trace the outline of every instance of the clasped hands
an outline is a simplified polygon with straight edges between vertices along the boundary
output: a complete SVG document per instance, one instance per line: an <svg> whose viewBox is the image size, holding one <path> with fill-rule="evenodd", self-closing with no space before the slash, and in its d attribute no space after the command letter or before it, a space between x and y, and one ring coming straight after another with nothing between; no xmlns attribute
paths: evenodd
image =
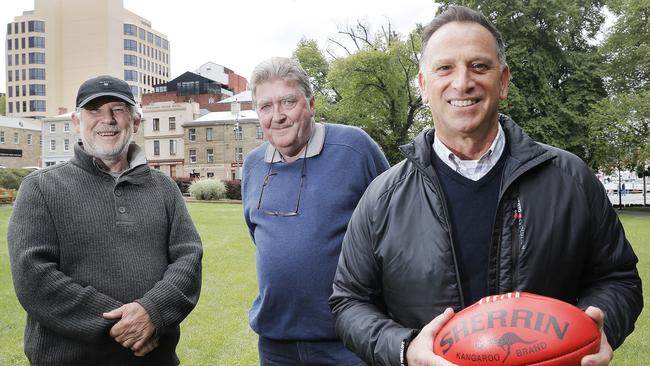
<svg viewBox="0 0 650 366"><path fill-rule="evenodd" d="M104 318L110 320L120 320L113 325L109 333L112 338L118 343L124 347L133 351L134 355L140 357L146 355L158 346L158 339L154 337L155 328L147 311L138 302L132 302L106 313L102 313Z"/></svg>

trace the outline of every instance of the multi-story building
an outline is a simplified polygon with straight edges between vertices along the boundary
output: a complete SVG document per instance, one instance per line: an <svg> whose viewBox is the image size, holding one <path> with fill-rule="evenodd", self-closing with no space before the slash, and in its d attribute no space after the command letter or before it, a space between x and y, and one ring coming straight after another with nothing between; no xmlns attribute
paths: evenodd
<svg viewBox="0 0 650 366"><path fill-rule="evenodd" d="M41 122L37 120L31 119L0 116L0 166L8 168L41 167Z"/></svg>
<svg viewBox="0 0 650 366"><path fill-rule="evenodd" d="M44 167L67 161L72 158L74 149L73 144L78 141L78 135L76 132L71 119L72 112L70 112L54 117L46 118L42 120L42 139L43 143L42 152L42 161Z"/></svg>
<svg viewBox="0 0 650 366"><path fill-rule="evenodd" d="M211 112L191 122L183 123L185 150L185 171L188 176L198 178L213 178L225 180L241 179L241 169L244 156L264 141L264 137L257 114L254 110L239 110L239 104L233 102L232 111Z"/></svg>
<svg viewBox="0 0 650 366"><path fill-rule="evenodd" d="M195 102L199 104L200 109L205 109L209 111L217 111L219 101L231 97L234 93L227 85L220 82L188 71L174 79L166 83L155 85L155 93L147 93L142 96L142 105L144 106L158 102L173 101L178 103L189 102ZM224 110L229 110L228 106L220 106L226 108Z"/></svg>
<svg viewBox="0 0 650 366"><path fill-rule="evenodd" d="M201 75L210 79L221 83L225 85L235 93L240 93L248 89L248 83L246 78L223 66L212 62L207 62L194 71L195 74Z"/></svg>
<svg viewBox="0 0 650 366"><path fill-rule="evenodd" d="M7 24L6 49L7 90L6 113L10 116L41 118L63 114L72 110L75 105L76 94L80 84L87 79L102 74L107 74L126 80L138 101L143 93L153 92L153 86L169 81L170 71L170 46L166 36L152 28L150 21L123 8L123 0L34 0L34 9L23 12L23 16L16 16L13 22Z"/></svg>
<svg viewBox="0 0 650 366"><path fill-rule="evenodd" d="M186 176L184 169L184 157L185 157L183 124L190 122L199 117L199 104L195 102L180 102L169 101L148 104L142 107L143 121L141 128L144 133L144 148L149 165L166 173L172 177L180 176Z"/></svg>

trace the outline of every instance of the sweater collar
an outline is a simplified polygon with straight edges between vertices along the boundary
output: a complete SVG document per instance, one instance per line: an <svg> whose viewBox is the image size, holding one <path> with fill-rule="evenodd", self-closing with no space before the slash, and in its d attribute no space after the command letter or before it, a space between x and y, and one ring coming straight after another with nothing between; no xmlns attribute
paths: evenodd
<svg viewBox="0 0 650 366"><path fill-rule="evenodd" d="M129 168L123 172L117 180L117 182L126 181L136 184L142 184L146 178L150 176L150 170L147 164L145 153L137 144L131 143L128 148L127 159L129 162ZM74 147L74 156L71 160L72 163L93 174L103 176L107 176L113 178L110 173L104 169L97 163L96 158L86 152L83 148L82 142L78 142Z"/></svg>
<svg viewBox="0 0 650 366"><path fill-rule="evenodd" d="M307 159L308 158L316 156L320 154L324 145L325 135L325 126L320 123L315 123L314 131L307 143L307 150L305 155ZM279 162L284 160L282 156L279 152L274 154L275 150L276 150L274 146L269 143L265 151L264 161L268 163L274 163ZM301 155L298 159L300 159L304 156Z"/></svg>

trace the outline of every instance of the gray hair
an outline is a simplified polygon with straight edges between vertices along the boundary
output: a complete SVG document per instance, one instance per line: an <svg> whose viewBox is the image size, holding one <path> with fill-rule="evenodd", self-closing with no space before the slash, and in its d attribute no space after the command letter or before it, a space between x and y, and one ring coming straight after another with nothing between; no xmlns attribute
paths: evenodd
<svg viewBox="0 0 650 366"><path fill-rule="evenodd" d="M420 67L423 68L425 60L425 52L427 44L430 38L438 29L447 24L453 22L471 22L476 23L484 27L494 36L497 47L497 52L499 61L502 65L506 65L506 58L505 45L501 34L496 28L484 15L479 12L469 8L461 6L451 6L445 11L435 17L422 31L422 48L420 60Z"/></svg>
<svg viewBox="0 0 650 366"><path fill-rule="evenodd" d="M249 85L251 91L253 103L256 103L256 87L263 83L277 80L292 81L296 82L306 98L309 99L312 97L313 93L310 81L308 75L299 63L295 60L283 57L273 57L261 62L255 67L251 75Z"/></svg>

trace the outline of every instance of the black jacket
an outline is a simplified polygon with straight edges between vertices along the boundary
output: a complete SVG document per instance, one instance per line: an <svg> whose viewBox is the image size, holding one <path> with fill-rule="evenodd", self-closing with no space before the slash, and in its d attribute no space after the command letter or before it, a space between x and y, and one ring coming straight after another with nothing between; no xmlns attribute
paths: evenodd
<svg viewBox="0 0 650 366"><path fill-rule="evenodd" d="M590 305L598 306L606 313L605 330L610 344L616 349L634 328L634 323L643 308L641 281L636 268L637 258L625 236L622 226L606 195L604 188L587 166L577 157L562 150L534 142L509 118L500 115L509 151L504 168L488 266L488 290L490 294L524 291L558 298L584 308ZM400 365L401 342L449 307L459 310L469 305L464 303L447 211L440 185L431 162L433 129L420 134L412 143L400 147L408 158L375 179L360 201L349 223L335 277L330 304L336 319L336 328L346 345L372 365Z"/></svg>

